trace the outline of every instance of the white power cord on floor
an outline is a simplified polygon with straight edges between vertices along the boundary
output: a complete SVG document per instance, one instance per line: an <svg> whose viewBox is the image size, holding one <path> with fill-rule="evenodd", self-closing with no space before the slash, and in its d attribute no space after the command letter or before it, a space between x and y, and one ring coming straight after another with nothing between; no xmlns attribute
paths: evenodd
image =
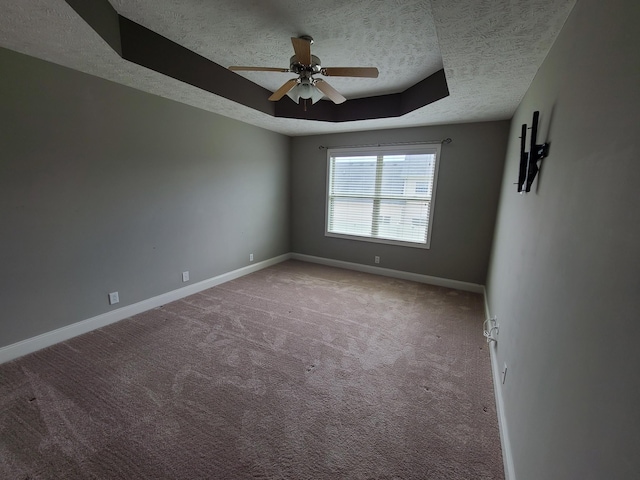
<svg viewBox="0 0 640 480"><path fill-rule="evenodd" d="M488 343L492 342L492 341L497 343L497 336L499 332L499 326L497 323L497 317L494 316L485 320L483 324L483 334L486 338ZM493 335L495 331L495 336Z"/></svg>

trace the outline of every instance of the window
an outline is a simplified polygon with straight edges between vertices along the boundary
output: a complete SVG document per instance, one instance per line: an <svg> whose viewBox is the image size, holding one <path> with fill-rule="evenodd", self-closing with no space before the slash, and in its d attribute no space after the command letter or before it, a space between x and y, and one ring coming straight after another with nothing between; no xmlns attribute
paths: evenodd
<svg viewBox="0 0 640 480"><path fill-rule="evenodd" d="M416 193L428 193L429 183L425 181L419 181L421 182L416 182Z"/></svg>
<svg viewBox="0 0 640 480"><path fill-rule="evenodd" d="M326 235L368 241L406 245L416 247L429 248L440 145L425 145L340 149L329 149L328 154L328 180L326 212Z"/></svg>

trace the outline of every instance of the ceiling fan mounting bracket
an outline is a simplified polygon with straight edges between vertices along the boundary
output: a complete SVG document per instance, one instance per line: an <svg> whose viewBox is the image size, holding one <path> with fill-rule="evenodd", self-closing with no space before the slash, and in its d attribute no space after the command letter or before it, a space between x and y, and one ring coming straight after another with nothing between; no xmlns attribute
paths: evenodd
<svg viewBox="0 0 640 480"><path fill-rule="evenodd" d="M314 43L314 41L312 37L308 35L302 35L298 37L298 38L309 41L309 42L312 46Z"/></svg>

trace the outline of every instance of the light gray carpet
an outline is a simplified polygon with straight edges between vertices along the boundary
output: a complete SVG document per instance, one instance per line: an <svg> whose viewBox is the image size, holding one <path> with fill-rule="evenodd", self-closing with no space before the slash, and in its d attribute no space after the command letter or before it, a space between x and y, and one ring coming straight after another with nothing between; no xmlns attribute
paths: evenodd
<svg viewBox="0 0 640 480"><path fill-rule="evenodd" d="M289 261L219 286L0 366L0 478L14 479L87 478L170 479L503 479L503 472L488 350L482 334L483 306L481 295L294 261Z"/></svg>

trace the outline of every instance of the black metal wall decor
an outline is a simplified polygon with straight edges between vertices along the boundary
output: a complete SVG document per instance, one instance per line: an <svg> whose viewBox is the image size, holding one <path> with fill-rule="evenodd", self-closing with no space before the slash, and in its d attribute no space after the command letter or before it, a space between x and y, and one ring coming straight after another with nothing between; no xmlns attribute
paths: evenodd
<svg viewBox="0 0 640 480"><path fill-rule="evenodd" d="M523 123L521 133L520 166L517 187L517 192L530 192L532 184L539 170L538 162L547 156L549 151L549 143L537 144L537 131L538 127L539 111L535 111L533 114L530 143L530 151L525 153L527 125Z"/></svg>

